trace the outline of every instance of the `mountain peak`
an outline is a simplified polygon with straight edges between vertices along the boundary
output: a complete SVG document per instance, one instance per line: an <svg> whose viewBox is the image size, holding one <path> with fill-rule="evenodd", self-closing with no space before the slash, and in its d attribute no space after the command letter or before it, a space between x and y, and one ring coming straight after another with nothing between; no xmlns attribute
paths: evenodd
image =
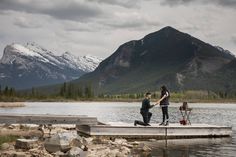
<svg viewBox="0 0 236 157"><path fill-rule="evenodd" d="M172 37L176 38L176 37L177 35L178 37L177 38L179 38L180 35L181 36L187 33L183 33L176 29L170 26L167 26L159 30L149 34L144 37L144 38L148 39L147 38L154 40L152 39L156 39L159 38L163 40L164 39L170 38Z"/></svg>
<svg viewBox="0 0 236 157"><path fill-rule="evenodd" d="M158 31L178 31L178 30L170 26L165 26L167 27L164 27Z"/></svg>
<svg viewBox="0 0 236 157"><path fill-rule="evenodd" d="M65 58L69 57L71 58L72 57L76 57L70 52L67 51L63 53L62 56L63 57L67 57Z"/></svg>
<svg viewBox="0 0 236 157"><path fill-rule="evenodd" d="M181 32L180 31L170 26L165 26L167 27L164 27L161 29L155 32L154 33L154 34L158 34L162 33L166 34L175 33L173 34L177 33Z"/></svg>
<svg viewBox="0 0 236 157"><path fill-rule="evenodd" d="M8 53L11 53L28 56L33 56L42 57L37 53L20 44L16 43L12 43L12 44L6 46L4 52L5 56L7 52Z"/></svg>
<svg viewBox="0 0 236 157"><path fill-rule="evenodd" d="M40 46L35 42L28 42L27 41L26 46L30 45L31 46L38 46L36 47Z"/></svg>

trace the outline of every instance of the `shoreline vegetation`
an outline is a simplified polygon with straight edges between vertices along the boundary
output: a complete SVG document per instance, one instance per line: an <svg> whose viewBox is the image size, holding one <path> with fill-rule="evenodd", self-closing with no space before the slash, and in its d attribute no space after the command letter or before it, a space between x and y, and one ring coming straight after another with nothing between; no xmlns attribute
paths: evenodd
<svg viewBox="0 0 236 157"><path fill-rule="evenodd" d="M131 93L113 94L109 94L105 93L95 94L94 90L91 86L79 87L71 83L64 83L58 92L50 93L45 92L41 91L36 88L32 88L31 90L23 91L17 91L13 88L5 87L3 90L0 85L0 102L13 102L9 104L0 103L0 107L21 107L25 105L21 102L77 102L86 101L109 102L140 102L143 98L146 91L142 93ZM177 103L187 102L192 103L236 103L236 92L218 91L196 90L187 90L183 91L174 91L170 92L171 94L171 101ZM152 101L154 102L160 98L160 91L150 91L152 94Z"/></svg>
<svg viewBox="0 0 236 157"><path fill-rule="evenodd" d="M58 97L44 97L39 99L37 98L19 98L13 97L15 98L11 98L7 97L9 98L0 98L0 108L22 107L26 107L25 106L24 102L73 102L71 103L80 102L131 102L129 103L136 102L141 102L143 98L101 98L97 97L91 98L80 98L74 99ZM184 98L186 99L171 98L171 102L174 103L181 103L185 102L192 103L236 103L236 97L235 99L229 98L223 98L209 99L203 98L205 99L195 98ZM158 98L152 98L151 102L154 102L158 100Z"/></svg>
<svg viewBox="0 0 236 157"><path fill-rule="evenodd" d="M0 108L6 108L19 107L23 107L26 105L22 102L0 102Z"/></svg>

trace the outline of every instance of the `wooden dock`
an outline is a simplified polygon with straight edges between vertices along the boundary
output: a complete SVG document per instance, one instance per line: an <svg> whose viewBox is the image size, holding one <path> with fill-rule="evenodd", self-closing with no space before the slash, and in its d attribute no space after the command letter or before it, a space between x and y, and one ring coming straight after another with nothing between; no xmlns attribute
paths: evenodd
<svg viewBox="0 0 236 157"><path fill-rule="evenodd" d="M134 126L133 124L121 123L112 123L114 124L104 125L90 125L92 126L84 125L78 125L77 127L78 131L84 134L86 134L90 136L99 136L114 137L142 139L149 138L162 139L169 138L167 139L188 138L193 138L214 137L227 137L232 135L232 128L230 127L224 126L220 126L204 124L199 124L185 125L185 126L178 124L171 124L168 126L160 126L157 124L151 124L151 126Z"/></svg>
<svg viewBox="0 0 236 157"><path fill-rule="evenodd" d="M4 124L67 124L86 125L96 125L101 123L98 121L96 117L90 117L83 115L65 115L39 114L16 114L12 115L6 114L0 114L0 125L1 123Z"/></svg>
<svg viewBox="0 0 236 157"><path fill-rule="evenodd" d="M147 138L166 139L186 138L217 137L227 137L232 135L232 128L225 126L220 126L204 124L196 124L188 125L184 126L179 124L171 124L168 126L160 126L157 124L151 124L151 126L134 126L133 124L123 123L117 123L104 124L98 121L96 117L90 117L83 115L66 115L32 114L16 114L12 115L6 114L0 114L0 124L47 124L71 124L76 125L78 132L91 136L99 136L114 137L143 139Z"/></svg>

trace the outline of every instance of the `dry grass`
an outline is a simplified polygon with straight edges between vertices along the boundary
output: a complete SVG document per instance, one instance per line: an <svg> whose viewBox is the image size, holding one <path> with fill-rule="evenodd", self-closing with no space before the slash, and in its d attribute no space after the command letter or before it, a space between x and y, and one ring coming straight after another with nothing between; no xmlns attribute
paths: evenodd
<svg viewBox="0 0 236 157"><path fill-rule="evenodd" d="M5 108L18 107L23 107L26 105L24 103L20 102L0 102L0 107Z"/></svg>
<svg viewBox="0 0 236 157"><path fill-rule="evenodd" d="M5 136L0 136L0 146L4 143L12 142L19 138L19 136L9 135ZM0 148L1 150L1 146Z"/></svg>

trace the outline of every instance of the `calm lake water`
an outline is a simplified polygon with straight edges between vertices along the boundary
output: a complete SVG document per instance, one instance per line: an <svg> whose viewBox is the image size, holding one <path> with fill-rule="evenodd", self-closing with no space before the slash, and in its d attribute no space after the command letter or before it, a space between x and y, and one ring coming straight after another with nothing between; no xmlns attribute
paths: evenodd
<svg viewBox="0 0 236 157"><path fill-rule="evenodd" d="M201 139L173 140L168 140L168 142L163 141L149 142L145 142L153 149L151 156L164 157L225 157L236 157L236 104L209 104L197 103L188 105L193 108L191 116L192 123L203 123L220 125L233 126L233 134L232 138ZM128 122L132 123L136 119L142 119L139 113L140 103L112 102L90 102L70 103L66 103L38 102L36 103L25 103L27 107L13 108L0 108L0 113L42 114L51 114L74 115L83 115L94 116L98 118L101 122ZM181 104L175 103L171 103L169 110L170 118L170 122L174 123L178 122L182 118L178 109ZM154 114L150 123L161 123L161 112L160 108L156 107L150 110Z"/></svg>

